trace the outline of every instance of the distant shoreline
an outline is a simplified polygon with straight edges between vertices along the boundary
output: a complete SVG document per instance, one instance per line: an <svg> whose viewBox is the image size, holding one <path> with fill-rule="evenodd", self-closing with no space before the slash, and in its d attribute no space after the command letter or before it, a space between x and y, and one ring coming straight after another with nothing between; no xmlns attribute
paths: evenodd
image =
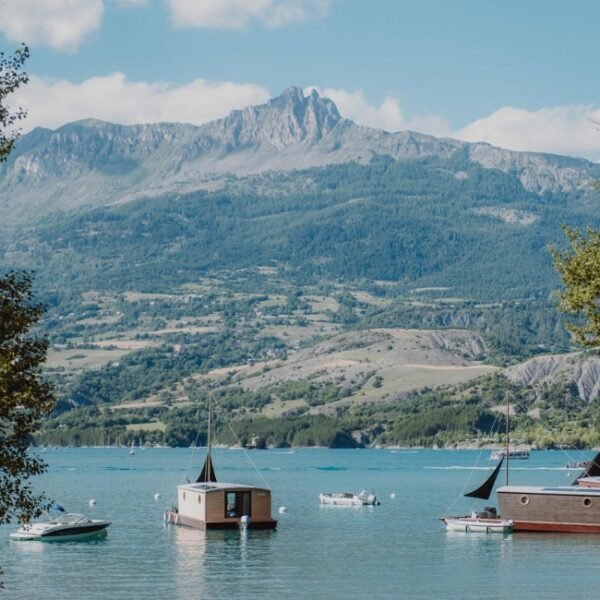
<svg viewBox="0 0 600 600"><path fill-rule="evenodd" d="M504 450L506 446L499 444L490 444L478 445L474 443L462 443L454 445L438 447L432 446L380 446L382 445L359 447L352 446L331 448L326 446L271 446L263 449L267 450L307 450L311 449L318 450L346 450L350 449L357 450L392 450L396 451L419 450L446 450L450 451L469 450L493 451ZM118 449L129 450L130 446L121 445L117 446L85 446L67 445L65 446L30 446L31 450L42 451L60 449ZM519 444L511 447L511 451L561 450L566 451L598 451L600 448L562 448L558 447L552 448L540 448L533 445ZM157 449L195 449L202 450L207 446L188 447L184 446L152 445L136 447L136 450ZM263 450L262 448L219 445L212 447L219 449L257 451Z"/></svg>

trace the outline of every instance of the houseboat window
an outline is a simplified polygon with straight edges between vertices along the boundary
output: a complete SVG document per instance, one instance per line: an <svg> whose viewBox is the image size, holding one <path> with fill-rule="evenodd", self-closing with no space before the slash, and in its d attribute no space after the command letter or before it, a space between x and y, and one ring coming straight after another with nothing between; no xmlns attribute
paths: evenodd
<svg viewBox="0 0 600 600"><path fill-rule="evenodd" d="M197 498L199 505L201 502L202 498L200 494L198 494Z"/></svg>
<svg viewBox="0 0 600 600"><path fill-rule="evenodd" d="M183 500L187 499L186 498L186 493L184 490L183 495Z"/></svg>
<svg viewBox="0 0 600 600"><path fill-rule="evenodd" d="M234 518L239 516L236 510L236 492L227 492L225 496L226 500L226 517Z"/></svg>
<svg viewBox="0 0 600 600"><path fill-rule="evenodd" d="M529 497L525 495L523 495L522 497L521 495L520 501L522 505L526 505L529 504Z"/></svg>
<svg viewBox="0 0 600 600"><path fill-rule="evenodd" d="M585 508L589 507L592 505L592 501L591 498L586 497L585 499L584 497L583 504Z"/></svg>
<svg viewBox="0 0 600 600"><path fill-rule="evenodd" d="M227 492L225 495L225 518L238 518L245 515L250 516L250 492Z"/></svg>

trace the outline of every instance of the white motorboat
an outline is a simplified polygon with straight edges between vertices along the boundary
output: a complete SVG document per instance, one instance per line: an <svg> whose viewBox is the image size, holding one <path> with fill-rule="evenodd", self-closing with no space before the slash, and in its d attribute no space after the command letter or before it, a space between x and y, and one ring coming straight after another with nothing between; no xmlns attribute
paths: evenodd
<svg viewBox="0 0 600 600"><path fill-rule="evenodd" d="M357 494L344 492L338 493L322 493L319 495L320 503L323 504L341 506L354 506L379 505L380 503L374 494L369 494L364 490Z"/></svg>
<svg viewBox="0 0 600 600"><path fill-rule="evenodd" d="M529 459L530 455L529 450L511 450L507 453L510 460L525 460ZM490 456L490 460L498 460L503 458L507 454L506 450L496 450L491 452Z"/></svg>
<svg viewBox="0 0 600 600"><path fill-rule="evenodd" d="M81 514L66 513L46 522L42 522L26 524L16 531L10 534L11 539L26 541L30 540L45 541L67 541L88 539L105 535L107 527L111 524L110 521L90 519Z"/></svg>
<svg viewBox="0 0 600 600"><path fill-rule="evenodd" d="M476 513L470 516L460 517L443 517L442 519L445 523L448 531L454 531L467 533L471 532L476 533L484 533L488 534L493 533L507 534L512 532L514 525L513 520L508 520L497 518L480 518Z"/></svg>

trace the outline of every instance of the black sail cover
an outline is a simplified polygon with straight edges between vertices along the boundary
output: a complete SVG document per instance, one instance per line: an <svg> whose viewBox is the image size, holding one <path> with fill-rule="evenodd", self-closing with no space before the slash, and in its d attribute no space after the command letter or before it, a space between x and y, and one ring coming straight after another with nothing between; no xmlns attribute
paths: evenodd
<svg viewBox="0 0 600 600"><path fill-rule="evenodd" d="M503 456L494 470L488 478L481 486L474 490L468 493L464 494L464 496L469 497L473 497L483 499L489 499L493 488L499 473L504 460Z"/></svg>
<svg viewBox="0 0 600 600"><path fill-rule="evenodd" d="M196 481L196 483L202 483L217 482L216 476L212 462L211 456L211 452L208 452L201 472Z"/></svg>

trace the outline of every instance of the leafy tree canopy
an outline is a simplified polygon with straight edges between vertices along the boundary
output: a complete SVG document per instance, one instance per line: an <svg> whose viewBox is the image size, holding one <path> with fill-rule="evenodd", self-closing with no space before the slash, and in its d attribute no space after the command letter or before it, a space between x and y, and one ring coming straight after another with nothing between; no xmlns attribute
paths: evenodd
<svg viewBox="0 0 600 600"><path fill-rule="evenodd" d="M26 112L22 107L12 110L6 103L7 97L23 84L28 82L28 76L23 70L23 66L29 55L29 48L24 45L10 56L6 56L4 52L0 52L0 162L5 161L10 153L19 134L18 130L15 126L17 122L25 118Z"/></svg>
<svg viewBox="0 0 600 600"><path fill-rule="evenodd" d="M39 458L30 456L27 450L30 435L35 429L40 418L50 412L55 403L50 385L41 378L40 367L45 358L47 347L46 339L31 334L30 330L38 321L44 308L33 302L31 287L32 281L30 274L10 272L0 279L0 523L5 523L16 517L19 521L26 521L38 514L41 497L33 493L27 480L32 476L45 471L45 465Z"/></svg>
<svg viewBox="0 0 600 600"><path fill-rule="evenodd" d="M576 341L584 347L600 347L600 231L588 228L586 234L577 229L563 228L570 245L566 251L553 250L554 265L561 276L565 287L559 295L561 308L564 312L583 318L583 324L569 324L569 328L573 333Z"/></svg>

